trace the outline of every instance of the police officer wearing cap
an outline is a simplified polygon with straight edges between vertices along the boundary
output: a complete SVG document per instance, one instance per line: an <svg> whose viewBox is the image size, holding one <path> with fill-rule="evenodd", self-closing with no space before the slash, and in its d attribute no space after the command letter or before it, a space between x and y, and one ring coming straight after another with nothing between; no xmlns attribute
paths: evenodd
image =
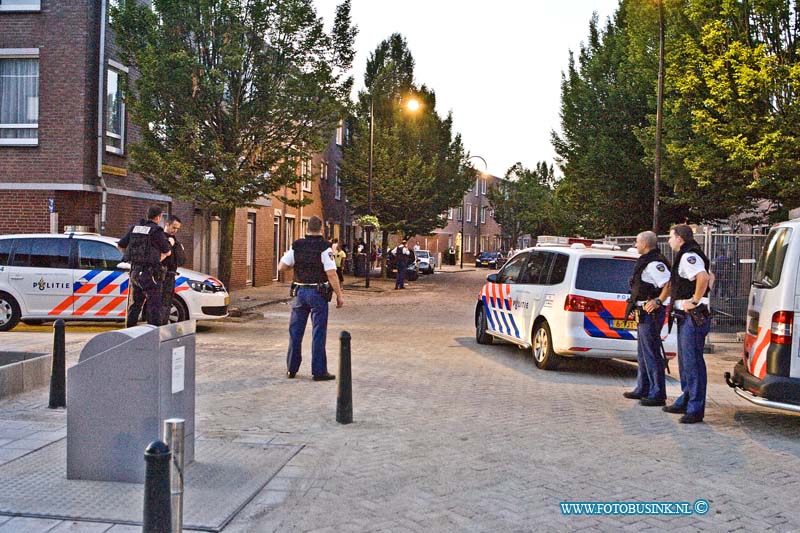
<svg viewBox="0 0 800 533"><path fill-rule="evenodd" d="M634 314L638 317L637 332L638 341L637 358L638 362L637 385L633 391L623 393L624 398L639 399L643 406L664 406L666 402L665 373L665 362L663 356L661 333L665 320L665 311L664 302L669 294L670 269L668 260L662 255L657 246L657 235L651 231L645 231L636 236L636 249L641 254L635 266L633 275L630 280L631 294L626 312L626 318Z"/></svg>
<svg viewBox="0 0 800 533"><path fill-rule="evenodd" d="M336 377L327 371L326 341L328 314L328 304L331 294L335 293L338 309L344 305L343 295L336 271L336 266L331 245L322 235L322 220L313 215L307 223L307 237L296 240L282 258L279 264L279 271L294 269L293 293L296 288L290 321L290 344L287 356L287 378L294 379L302 361L301 352L302 341L309 314L312 319L312 374L314 382L332 380Z"/></svg>
<svg viewBox="0 0 800 533"><path fill-rule="evenodd" d="M158 326L162 324L161 304L162 300L162 277L161 261L170 255L170 244L160 224L163 212L160 206L155 205L149 208L147 217L131 227L118 243L118 247L125 253L125 258L131 265L128 306L126 320L126 327L135 327L144 305L148 324Z"/></svg>
<svg viewBox="0 0 800 533"><path fill-rule="evenodd" d="M680 224L671 228L669 245L676 254L671 273L671 294L678 331L678 354L681 386L682 394L670 405L663 408L666 412L683 414L679 421L683 423L695 423L703 421L704 415L707 381L707 373L703 353L705 339L710 329L709 290L709 261L694 238L692 229L688 225Z"/></svg>

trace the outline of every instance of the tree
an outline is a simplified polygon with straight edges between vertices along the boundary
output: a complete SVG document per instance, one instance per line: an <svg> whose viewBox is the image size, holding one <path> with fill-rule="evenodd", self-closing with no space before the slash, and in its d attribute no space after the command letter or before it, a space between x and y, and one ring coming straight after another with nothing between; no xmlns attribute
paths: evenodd
<svg viewBox="0 0 800 533"><path fill-rule="evenodd" d="M524 234L538 235L550 233L560 227L557 211L553 209L555 201L553 187L555 183L554 169L543 162L539 162L534 169L527 169L519 162L508 169L503 180L489 190L487 194L490 205L494 211L494 219L502 226L503 230L514 244Z"/></svg>
<svg viewBox="0 0 800 533"><path fill-rule="evenodd" d="M352 143L345 152L341 175L348 199L356 213L367 213L369 190L368 182L370 105L374 108L372 211L381 222L383 250L388 247L388 233L401 232L407 235L426 234L446 223L445 215L448 208L460 202L474 175L474 169L466 164L466 156L460 136L452 132L452 115L442 118L437 114L435 92L424 85L416 86L413 73L414 61L404 38L397 33L379 44L368 60L364 78L366 89L360 93L354 124ZM412 114L402 108L411 96L421 103L420 109Z"/></svg>
<svg viewBox="0 0 800 533"><path fill-rule="evenodd" d="M352 44L356 31L350 22L350 0L346 0L338 7L331 34L326 34L310 0L154 0L152 9L133 0L126 0L112 10L113 25L123 59L138 72L127 98L130 119L141 131L141 140L130 148L133 169L159 190L218 213L221 217L220 278L229 283L231 270L234 208L246 206L284 186L299 182L298 161L309 159L313 152L322 150L347 108L353 78L346 76L354 56Z"/></svg>

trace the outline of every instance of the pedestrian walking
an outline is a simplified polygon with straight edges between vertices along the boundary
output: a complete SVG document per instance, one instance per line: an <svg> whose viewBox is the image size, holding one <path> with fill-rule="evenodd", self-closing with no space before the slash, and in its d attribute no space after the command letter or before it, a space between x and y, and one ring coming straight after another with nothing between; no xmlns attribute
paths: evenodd
<svg viewBox="0 0 800 533"><path fill-rule="evenodd" d="M333 251L337 274L340 284L343 289L343 264L347 254L344 250L340 247L338 238L334 238L332 242L332 251Z"/></svg>
<svg viewBox="0 0 800 533"><path fill-rule="evenodd" d="M180 218L173 214L168 217L165 228L165 232L170 245L171 254L162 261L162 268L164 272L164 277L162 291L162 324L168 324L172 308L175 285L175 280L177 276L177 268L184 265L186 259L184 247L177 239L177 233L182 224Z"/></svg>
<svg viewBox="0 0 800 533"><path fill-rule="evenodd" d="M335 293L338 309L344 305L343 295L336 272L336 266L331 244L324 239L322 233L322 220L314 215L308 221L306 237L296 240L282 258L279 265L279 271L294 269L294 279L292 286L293 301L289 328L290 342L287 357L287 377L291 379L295 378L302 361L301 353L302 341L309 315L312 319L312 375L314 381L334 380L336 376L327 372L326 342L328 314L328 303Z"/></svg>
<svg viewBox="0 0 800 533"><path fill-rule="evenodd" d="M395 290L400 289L405 289L405 278L407 266L415 261L415 256L413 251L406 246L407 240L403 239L400 245L394 248L390 253L397 269L397 273L395 286Z"/></svg>
<svg viewBox="0 0 800 533"><path fill-rule="evenodd" d="M657 247L657 235L650 230L637 234L635 247L640 255L636 263L633 274L629 282L631 290L625 319L634 318L637 322L637 335L638 339L637 356L638 365L636 386L633 391L623 393L624 398L637 399L643 406L664 406L666 402L665 373L665 360L663 354L661 334L665 319L665 309L663 302L668 298L670 274L669 263Z"/></svg>
<svg viewBox="0 0 800 533"><path fill-rule="evenodd" d="M688 225L680 224L673 227L670 233L669 245L676 254L671 271L670 291L678 332L678 356L682 394L670 405L663 408L666 412L683 414L679 421L683 423L700 423L704 417L707 382L707 372L703 354L705 339L710 328L709 289L709 261L694 238L692 229Z"/></svg>
<svg viewBox="0 0 800 533"><path fill-rule="evenodd" d="M128 305L126 313L126 327L136 326L144 305L148 324L159 326L163 323L161 309L163 280L161 262L170 255L170 244L160 224L163 212L160 206L154 205L149 208L146 219L142 219L138 224L132 225L118 243L118 248L124 252L124 258L131 264Z"/></svg>

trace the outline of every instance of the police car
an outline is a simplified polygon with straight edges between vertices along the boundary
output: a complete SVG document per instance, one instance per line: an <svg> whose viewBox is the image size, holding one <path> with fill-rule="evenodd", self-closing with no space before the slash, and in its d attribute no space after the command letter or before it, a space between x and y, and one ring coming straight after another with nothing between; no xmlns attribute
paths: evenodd
<svg viewBox="0 0 800 533"><path fill-rule="evenodd" d="M541 369L553 369L561 357L591 357L636 360L637 350L636 322L624 317L629 293L629 284L638 254L602 245L542 243L517 252L498 273L489 275L476 303L474 316L477 343L490 345L495 338L513 343L531 350L535 364ZM668 335L666 321L661 334L667 357L673 357L677 354L676 328Z"/></svg>
<svg viewBox="0 0 800 533"><path fill-rule="evenodd" d="M92 234L68 233L63 235L49 234L24 234L0 236L0 331L6 331L15 327L20 321L36 324L45 320L64 319L97 320L124 320L129 288L129 276L122 259L122 253L115 247L118 239ZM229 296L221 281L202 273L180 268L175 283L175 295L170 316L171 322L193 319L216 319L228 315Z"/></svg>
<svg viewBox="0 0 800 533"><path fill-rule="evenodd" d="M796 412L800 412L800 334L794 326L794 318L800 307L800 281L797 266L800 262L800 219L779 223L769 233L757 262L753 281L750 290L747 314L747 326L742 359L735 367L733 374L725 373L726 381L739 396L761 406Z"/></svg>

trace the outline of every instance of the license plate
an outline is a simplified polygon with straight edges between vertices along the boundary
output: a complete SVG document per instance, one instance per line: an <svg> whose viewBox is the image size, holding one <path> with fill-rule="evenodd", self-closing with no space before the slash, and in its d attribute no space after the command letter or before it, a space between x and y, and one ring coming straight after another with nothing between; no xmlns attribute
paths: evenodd
<svg viewBox="0 0 800 533"><path fill-rule="evenodd" d="M637 325L636 321L628 320L623 320L614 319L612 322L612 327L615 329L620 329L633 330L637 329Z"/></svg>
<svg viewBox="0 0 800 533"><path fill-rule="evenodd" d="M481 264L483 265L487 265L490 264L486 261L482 261Z"/></svg>
<svg viewBox="0 0 800 533"><path fill-rule="evenodd" d="M230 304L230 296L226 296L225 299L225 304L226 306Z"/></svg>

